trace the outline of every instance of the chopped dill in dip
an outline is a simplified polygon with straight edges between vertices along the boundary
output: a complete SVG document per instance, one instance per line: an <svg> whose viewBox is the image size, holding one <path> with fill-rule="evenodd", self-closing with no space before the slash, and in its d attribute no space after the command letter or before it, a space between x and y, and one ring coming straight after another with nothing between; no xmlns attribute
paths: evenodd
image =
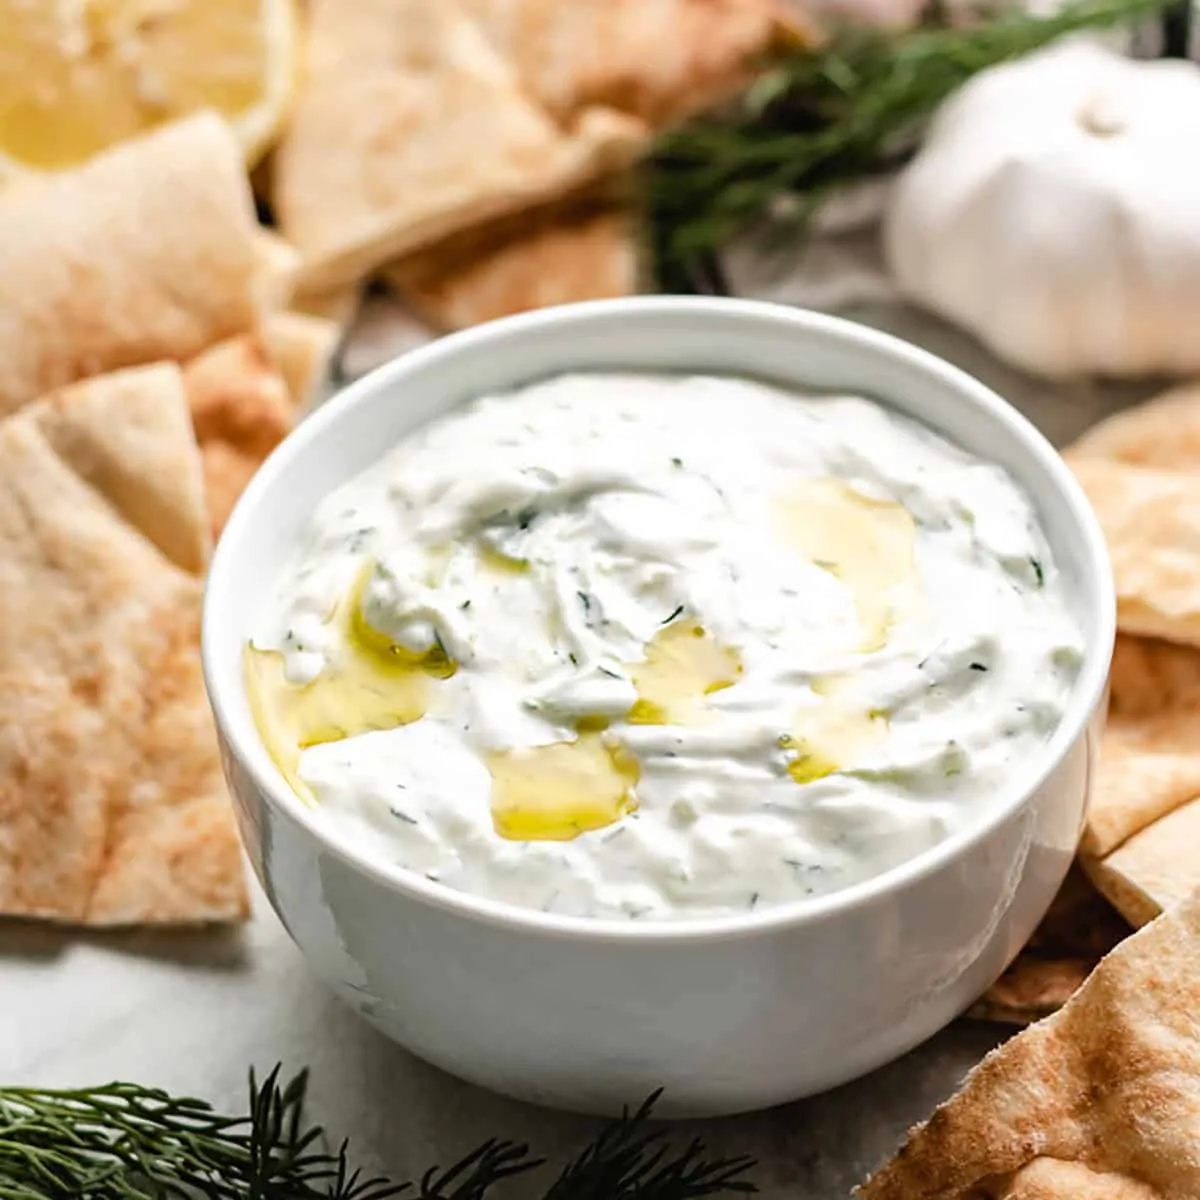
<svg viewBox="0 0 1200 1200"><path fill-rule="evenodd" d="M368 854L462 891L564 915L652 920L740 913L830 892L899 864L977 818L1009 770L1045 741L1058 723L1081 661L1081 633L1030 502L1004 470L973 458L915 423L861 397L799 395L737 377L573 374L480 400L420 430L321 504L247 651L247 683L261 734L295 791Z"/></svg>

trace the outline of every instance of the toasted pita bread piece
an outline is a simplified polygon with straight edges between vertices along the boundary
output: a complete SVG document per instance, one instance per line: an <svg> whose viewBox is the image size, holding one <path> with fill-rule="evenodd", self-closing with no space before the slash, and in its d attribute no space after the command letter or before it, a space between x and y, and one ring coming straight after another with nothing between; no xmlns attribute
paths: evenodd
<svg viewBox="0 0 1200 1200"><path fill-rule="evenodd" d="M781 34L780 11L765 0L571 0L464 0L467 11L476 19L501 56L515 65L525 90L563 122L582 109L600 105L629 113L655 125L663 125L723 98L745 80L749 69Z"/></svg>
<svg viewBox="0 0 1200 1200"><path fill-rule="evenodd" d="M1118 603L1118 624L1122 631L1200 646L1200 473L1166 471L1096 459L1076 459L1071 465L1094 508L1105 535L1113 565Z"/></svg>
<svg viewBox="0 0 1200 1200"><path fill-rule="evenodd" d="M243 489L264 460L286 435L294 423L294 407L285 379L270 355L264 335L247 334L216 345L187 364L183 372L187 401L202 459L208 516L213 535L218 537Z"/></svg>
<svg viewBox="0 0 1200 1200"><path fill-rule="evenodd" d="M364 289L358 282L323 291L311 291L298 293L292 297L291 310L300 314L329 321L344 331L353 321L361 305Z"/></svg>
<svg viewBox="0 0 1200 1200"><path fill-rule="evenodd" d="M1127 716L1111 713L1101 744L1098 773L1081 843L1081 853L1093 859L1107 856L1127 839L1200 794L1200 701L1194 701L1146 716Z"/></svg>
<svg viewBox="0 0 1200 1200"><path fill-rule="evenodd" d="M106 500L126 522L139 530L171 563L197 576L206 568L212 545L206 526L203 482L196 468L196 449L186 406L179 404L178 370L166 364L117 372L49 394L29 408L29 421L64 465ZM100 420L105 414L118 414L116 419Z"/></svg>
<svg viewBox="0 0 1200 1200"><path fill-rule="evenodd" d="M590 206L576 211L548 210L500 223L487 229L474 230L394 265L384 275L411 303L420 316L439 329L457 329L528 310L584 300L615 298L637 293L639 281L638 250L631 219L625 211Z"/></svg>
<svg viewBox="0 0 1200 1200"><path fill-rule="evenodd" d="M1023 951L1003 974L966 1013L966 1017L1008 1025L1026 1026L1059 1010L1081 986L1095 965L1095 960L1077 956L1046 957Z"/></svg>
<svg viewBox="0 0 1200 1200"><path fill-rule="evenodd" d="M1200 970L1200 896L1194 894L1181 905L1121 943L1098 967L1062 1011L1023 1031L987 1056L968 1076L960 1092L911 1133L897 1156L863 1185L858 1194L868 1200L971 1200L987 1196L1032 1197L1038 1192L1011 1190L1020 1173L1039 1159L1078 1164L1077 1178L1099 1175L1104 1195L1177 1200L1200 1195Z"/></svg>
<svg viewBox="0 0 1200 1200"><path fill-rule="evenodd" d="M239 919L248 914L248 901L233 814L225 793L199 667L198 634L202 581L159 548L202 545L207 535L196 506L201 475L179 370L164 363L74 385L0 422L0 912L90 924L185 923ZM123 470L111 470L110 454L120 445L132 448Z"/></svg>
<svg viewBox="0 0 1200 1200"><path fill-rule="evenodd" d="M262 325L261 337L270 358L285 380L296 413L307 410L327 384L332 359L343 332L335 322L302 313L289 311L270 315Z"/></svg>
<svg viewBox="0 0 1200 1200"><path fill-rule="evenodd" d="M1110 678L1110 712L1122 718L1148 716L1200 700L1200 649L1155 639L1117 634Z"/></svg>
<svg viewBox="0 0 1200 1200"><path fill-rule="evenodd" d="M300 249L304 260L300 291L321 291L361 280L376 267L470 226L560 195L629 162L644 140L641 124L607 111L587 110L567 133L520 90L515 74L453 0L313 0L310 6L307 81L274 161L275 208L284 235Z"/></svg>
<svg viewBox="0 0 1200 1200"><path fill-rule="evenodd" d="M1109 854L1129 838L1200 794L1200 650L1152 639L1119 634L1116 642L1111 678L1109 721L1102 742L1097 780L1082 839L1081 852L1093 861Z"/></svg>
<svg viewBox="0 0 1200 1200"><path fill-rule="evenodd" d="M160 359L185 360L218 340L251 327L258 318L262 262L253 205L236 140L221 119L202 113L131 140L101 154L78 169L18 182L0 194L0 417L53 389L89 376Z"/></svg>
<svg viewBox="0 0 1200 1200"><path fill-rule="evenodd" d="M1091 428L1068 449L1067 459L1102 458L1134 465L1153 466L1168 469L1193 470L1200 462L1200 384L1192 383L1172 389L1145 403L1117 413Z"/></svg>
<svg viewBox="0 0 1200 1200"><path fill-rule="evenodd" d="M1200 885L1200 790L1198 786L1195 797L1139 831L1102 859L1082 858L1085 868L1099 889L1134 926L1145 925L1180 901Z"/></svg>
<svg viewBox="0 0 1200 1200"><path fill-rule="evenodd" d="M297 276L300 268L300 255L293 246L273 231L260 227L256 232L255 251L258 262L258 291L259 307L263 314L285 309L293 302Z"/></svg>
<svg viewBox="0 0 1200 1200"><path fill-rule="evenodd" d="M1083 982L1099 960L1131 932L1131 927L1109 904L1076 864L1025 948L1001 978L980 998L967 1016L1024 1026L1059 1009Z"/></svg>

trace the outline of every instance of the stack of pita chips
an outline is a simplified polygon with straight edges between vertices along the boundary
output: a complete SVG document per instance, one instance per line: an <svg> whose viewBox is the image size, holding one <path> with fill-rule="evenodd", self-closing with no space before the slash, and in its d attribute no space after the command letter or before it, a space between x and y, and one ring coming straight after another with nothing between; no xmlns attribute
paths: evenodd
<svg viewBox="0 0 1200 1200"><path fill-rule="evenodd" d="M271 169L272 200L282 233L302 255L299 288L303 308L336 312L370 275L380 273L435 329L451 329L546 304L632 294L640 288L639 255L628 208L609 185L623 177L660 127L720 98L744 81L753 64L779 39L804 37L794 21L784 24L771 0L438 0L309 0L307 73Z"/></svg>
<svg viewBox="0 0 1200 1200"><path fill-rule="evenodd" d="M1191 1200L1200 1195L1200 921L1200 893L1195 893L1113 950L1060 1012L1019 1034L990 1055L969 1074L961 1091L911 1134L898 1156L858 1190L863 1200Z"/></svg>
<svg viewBox="0 0 1200 1200"><path fill-rule="evenodd" d="M244 918L249 907L236 831L225 789L199 667L198 627L203 581L212 539L252 470L287 432L325 366L332 330L325 322L278 309L289 293L295 252L259 231L237 144L220 119L201 114L124 144L76 170L12 185L0 197L0 580L0 913L104 925L224 921Z"/></svg>
<svg viewBox="0 0 1200 1200"><path fill-rule="evenodd" d="M1112 668L1110 710L1092 802L1080 847L1079 864L1035 938L1000 981L977 1004L970 1015L1023 1024L1057 1010L1101 957L1132 929L1144 925L1200 886L1200 483L1200 385L1186 385L1098 424L1065 453L1100 519L1112 558L1118 597L1118 634Z"/></svg>
<svg viewBox="0 0 1200 1200"><path fill-rule="evenodd" d="M1096 426L1066 453L1100 520L1112 558L1118 601L1119 638L1114 665L1110 722L1103 744L1096 792L1081 846L1081 861L1098 888L1135 927L1143 925L1187 896L1200 880L1200 387L1184 387Z"/></svg>
<svg viewBox="0 0 1200 1200"><path fill-rule="evenodd" d="M187 371L210 481L212 526L218 531L242 484L268 451L284 436L322 378L338 331L329 322L284 310L298 263L294 249L259 228L237 145L225 123L211 114L199 114L118 146L75 170L22 182L0 191L0 410L8 415L51 389L125 367L157 361L197 362ZM228 420L211 418L219 402ZM213 347L230 347L212 359Z"/></svg>

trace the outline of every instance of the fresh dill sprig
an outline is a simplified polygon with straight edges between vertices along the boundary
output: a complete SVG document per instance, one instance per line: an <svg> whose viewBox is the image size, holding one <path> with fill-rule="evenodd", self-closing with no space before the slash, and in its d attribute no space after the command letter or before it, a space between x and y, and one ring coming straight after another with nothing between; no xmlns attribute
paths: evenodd
<svg viewBox="0 0 1200 1200"><path fill-rule="evenodd" d="M404 1195L414 1200L485 1200L497 1184L542 1166L523 1144L492 1139L449 1168L432 1167L416 1182L393 1182L351 1169L345 1142L335 1152L323 1149L324 1131L302 1119L308 1072L282 1083L278 1066L260 1084L251 1073L248 1111L242 1115L221 1115L205 1102L130 1083L66 1090L0 1087L0 1200L272 1200L383 1200ZM659 1132L647 1130L656 1095L633 1114L608 1126L551 1184L545 1200L687 1200L756 1190L743 1176L753 1164L749 1159L710 1160L698 1141L676 1152Z"/></svg>
<svg viewBox="0 0 1200 1200"><path fill-rule="evenodd" d="M646 236L657 283L665 292L711 291L720 274L714 256L738 236L782 219L795 241L802 238L815 211L834 190L890 172L908 156L930 115L961 85L981 70L1029 53L1065 35L1087 29L1131 24L1164 8L1164 0L1071 0L1056 13L1036 17L1015 4L956 25L941 9L930 12L919 28L898 34L857 27L838 30L817 50L788 50L773 60L732 105L663 133L643 168L641 187Z"/></svg>
<svg viewBox="0 0 1200 1200"><path fill-rule="evenodd" d="M703 1144L694 1139L682 1152L673 1152L664 1141L662 1132L645 1129L660 1092L652 1094L637 1112L609 1125L588 1148L567 1166L545 1195L545 1200L681 1200L725 1194L749 1194L758 1190L744 1176L755 1164L750 1157L710 1160L705 1157Z"/></svg>

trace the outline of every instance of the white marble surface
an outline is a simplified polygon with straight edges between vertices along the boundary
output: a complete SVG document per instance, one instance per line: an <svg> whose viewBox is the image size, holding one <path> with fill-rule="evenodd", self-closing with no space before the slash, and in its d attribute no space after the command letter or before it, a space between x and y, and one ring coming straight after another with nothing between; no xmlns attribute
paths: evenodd
<svg viewBox="0 0 1200 1200"><path fill-rule="evenodd" d="M540 1154L558 1157L587 1140L594 1121L528 1108L456 1082L388 1043L332 998L311 976L260 895L253 921L241 931L88 935L25 923L0 923L0 1079L7 1083L78 1085L123 1078L201 1095L222 1106L241 1103L248 1067L312 1067L310 1114L338 1138L349 1136L364 1166L408 1178L436 1162L449 1163L490 1135L529 1141ZM766 1198L840 1198L893 1148L903 1131L952 1090L965 1070L1005 1034L997 1027L960 1022L897 1064L834 1093L762 1114L675 1128L680 1140L699 1131L718 1151L753 1154L761 1161L754 1177ZM816 246L805 259L779 274L744 256L728 268L743 289L784 300L834 309L918 341L981 376L1033 417L1055 441L1064 442L1100 415L1149 390L1151 385L1121 388L1036 383L1005 369L956 332L898 305L874 260L871 239L862 235ZM355 373L424 337L387 302L371 301L344 360ZM539 1189L532 1180L511 1194L534 1197Z"/></svg>

